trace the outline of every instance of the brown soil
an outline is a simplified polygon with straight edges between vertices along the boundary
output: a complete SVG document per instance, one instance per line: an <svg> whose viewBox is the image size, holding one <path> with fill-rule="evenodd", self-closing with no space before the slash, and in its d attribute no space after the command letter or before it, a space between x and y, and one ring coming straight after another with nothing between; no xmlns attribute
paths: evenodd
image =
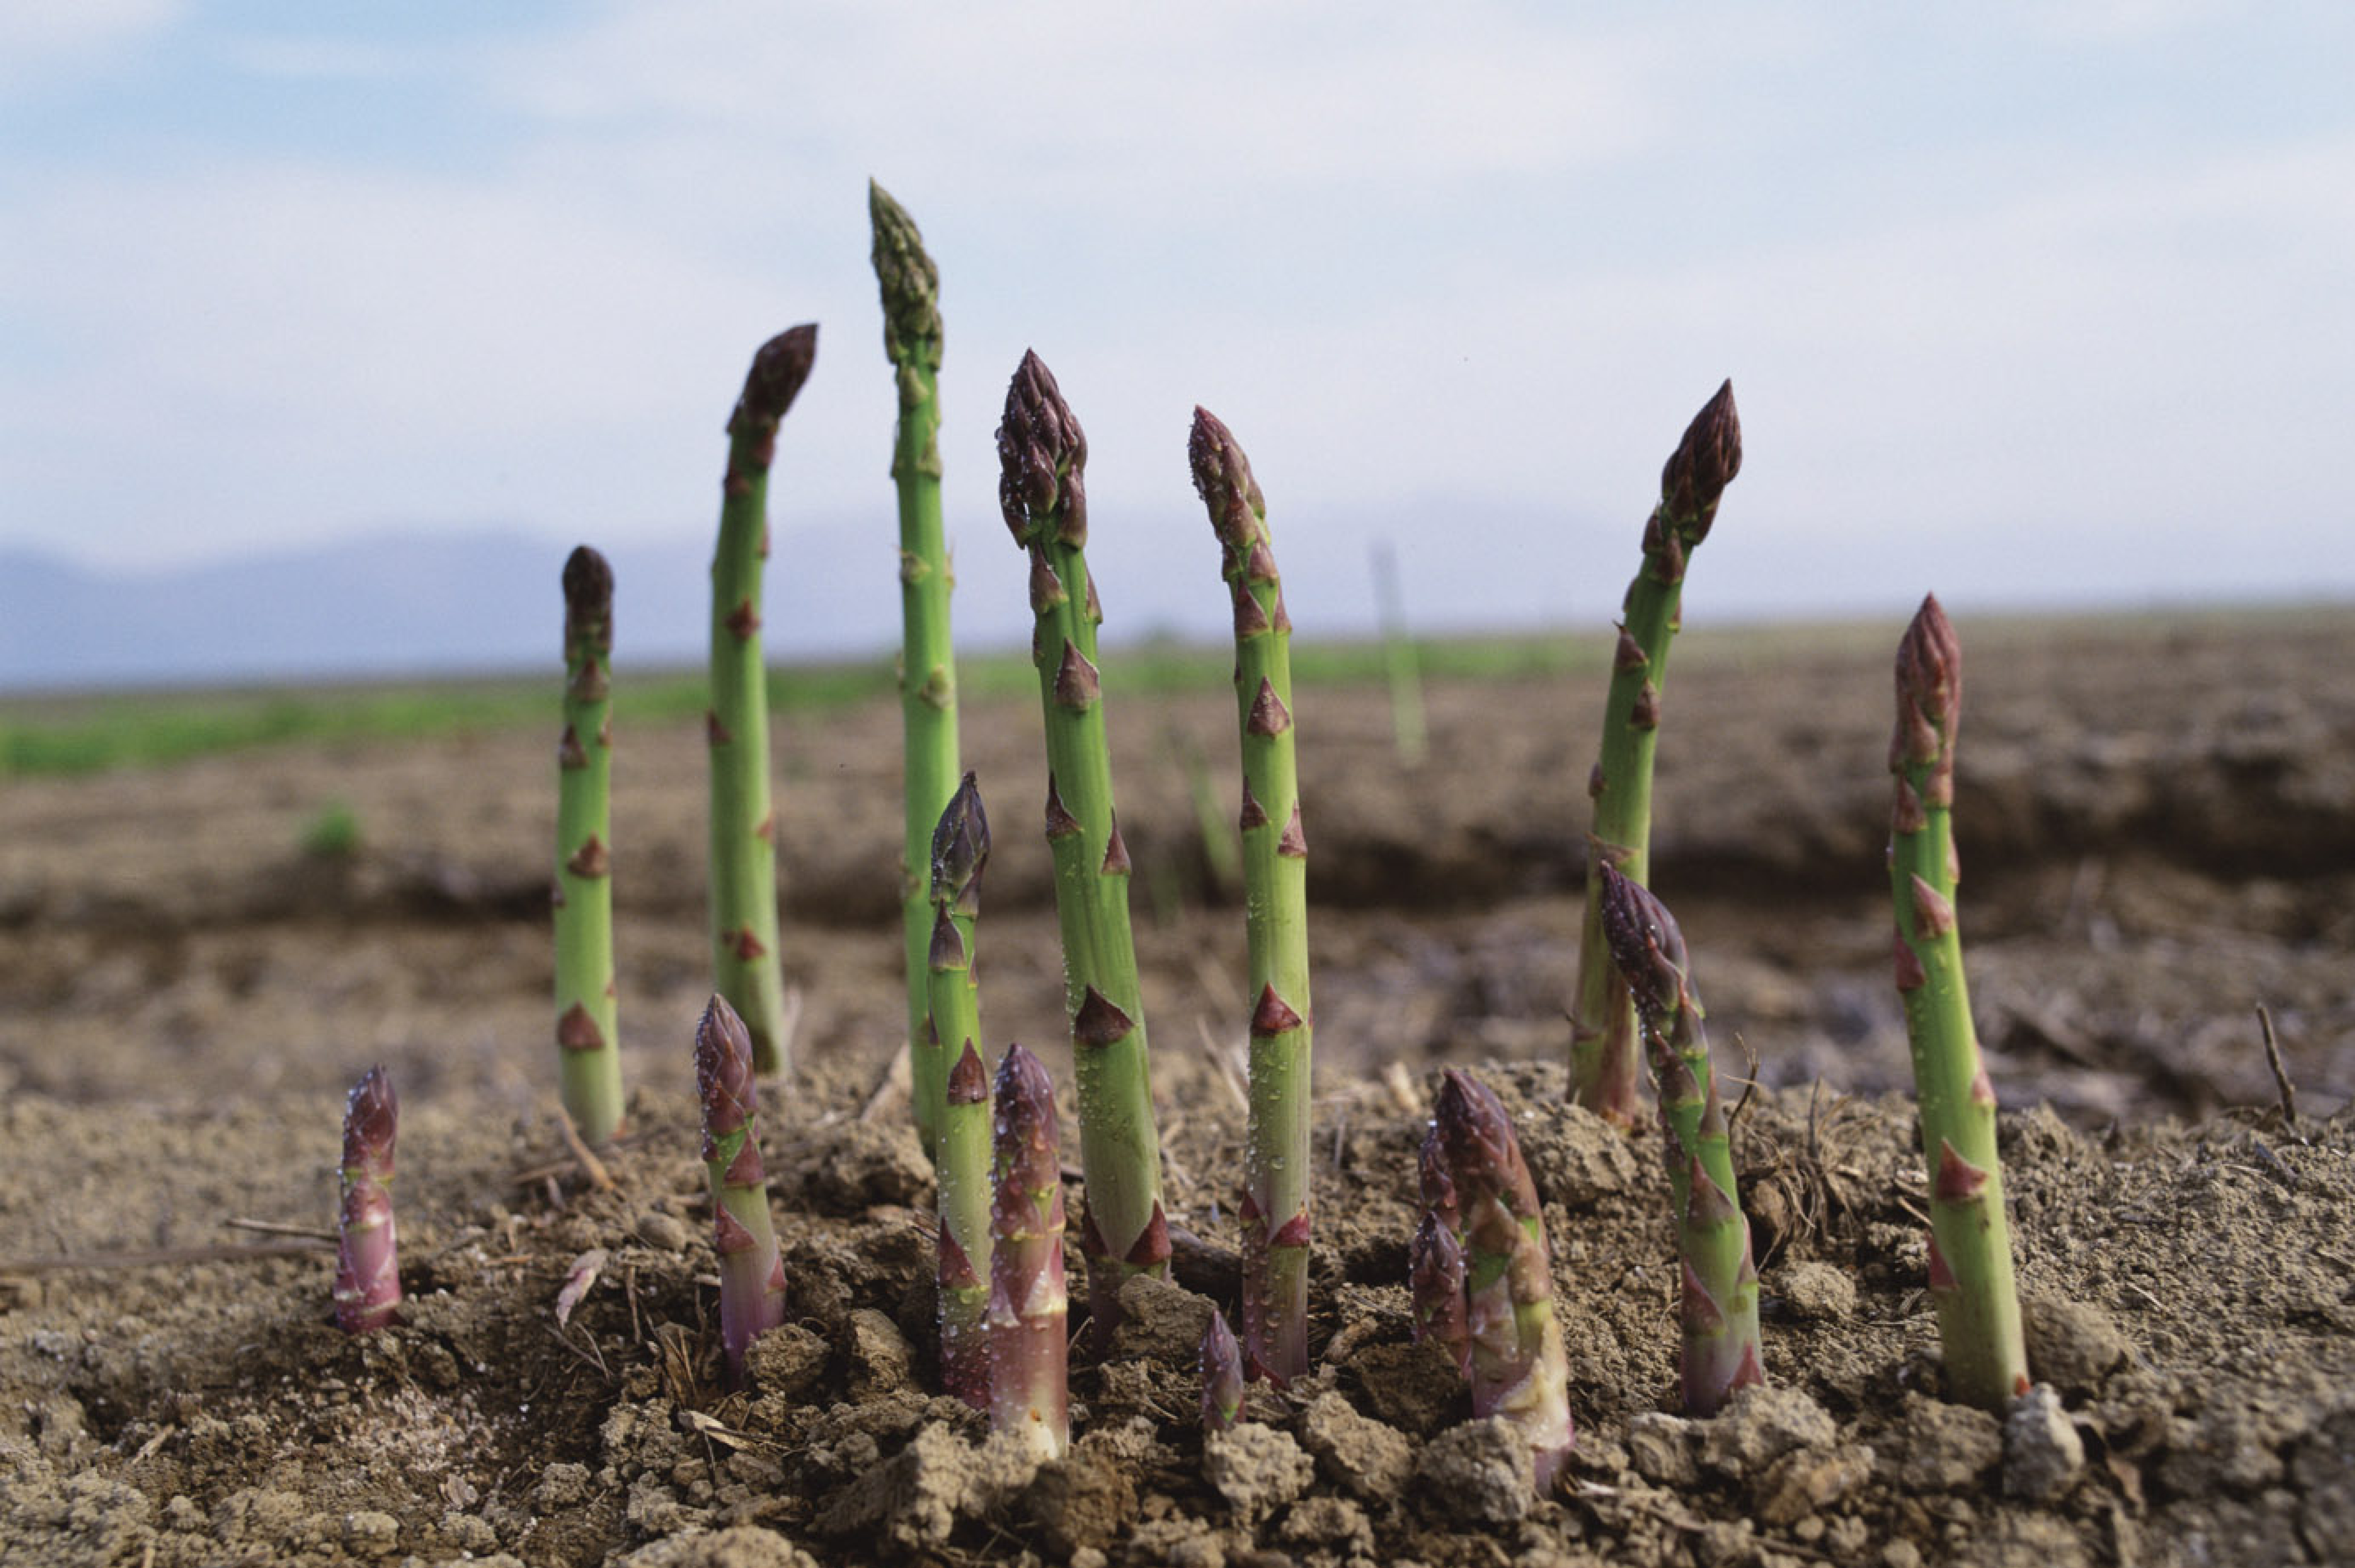
<svg viewBox="0 0 2355 1568"><path fill-rule="evenodd" d="M1976 1002L2008 1114L2004 1148L2038 1370L2055 1397L2001 1425L1938 1402L1901 1027L1888 978L1881 869L1889 627L1816 642L1696 634L1679 648L1664 733L1656 883L1685 924L1725 1059L1761 1064L1737 1140L1766 1259L1770 1396L1698 1425L1671 1418L1670 1245L1657 1147L1558 1108L1596 680L1433 688L1433 764L1401 769L1377 691L1305 694L1320 1084L1316 1375L1283 1395L1253 1391L1255 1426L1204 1453L1190 1363L1206 1294L1231 1298L1242 959L1238 912L1208 884L1173 736L1228 758L1233 710L1222 698L1112 707L1152 1019L1183 1288L1138 1293L1120 1355L1075 1367L1077 1457L1035 1476L1007 1466L960 1407L926 1396L929 1178L884 1077L898 1042L896 714L878 705L781 736L789 977L802 991L801 1076L771 1096L764 1130L793 1290L793 1325L763 1342L751 1395L719 1391L711 1255L687 1091L687 1034L702 997L700 747L693 731L622 736L617 883L634 1133L595 1188L549 1123L544 851L553 822L545 736L242 755L157 772L7 786L0 810L0 1562L146 1564L497 1560L657 1564L1013 1561L1215 1563L2355 1562L2355 617L2242 620L1961 627L1972 661L1958 812ZM1449 1376L1408 1343L1403 1273L1425 1074L1435 1062L1477 1063L1514 1104L1544 1194L1569 1333L1582 1455L1561 1496L1529 1506L1492 1482L1494 1457ZM981 936L989 1031L1064 1054L1033 708L973 706L965 734L999 825ZM341 1088L379 1058L400 1082L406 1324L357 1341L329 1326L325 1254L227 1221L326 1224ZM306 858L304 825L339 799L363 826L357 855ZM2253 1013L2271 1007L2301 1114L2283 1118ZM568 1325L553 1313L566 1275L604 1255Z"/></svg>

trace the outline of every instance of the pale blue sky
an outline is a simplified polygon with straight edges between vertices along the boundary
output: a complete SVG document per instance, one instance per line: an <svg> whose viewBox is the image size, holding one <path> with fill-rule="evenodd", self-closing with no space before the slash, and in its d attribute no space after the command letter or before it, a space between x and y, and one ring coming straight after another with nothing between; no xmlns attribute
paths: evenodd
<svg viewBox="0 0 2355 1568"><path fill-rule="evenodd" d="M1338 626L1363 619L1365 538L1395 536L1425 620L1603 618L1623 588L1661 459L1719 378L1733 376L1750 442L1693 612L1908 609L1925 587L1978 604L2355 594L2346 454L2355 371L2355 7L2072 0L1945 8L1782 5L738 5L222 4L82 0L0 8L0 541L108 567L211 559L394 529L512 527L541 537L709 546L723 417L752 345L793 321L822 322L821 359L781 452L779 528L890 528L890 385L868 257L864 180L873 173L915 212L943 270L951 524L978 624L1019 622L1019 564L994 516L992 434L1007 376L1027 345L1049 360L1090 433L1098 571L1118 624L1218 624L1210 542L1187 486L1182 441L1197 400L1226 418L1260 468L1297 606ZM889 588L826 583L781 591L875 594L878 641L893 624ZM1452 559L1486 533L1509 559L1500 575Z"/></svg>

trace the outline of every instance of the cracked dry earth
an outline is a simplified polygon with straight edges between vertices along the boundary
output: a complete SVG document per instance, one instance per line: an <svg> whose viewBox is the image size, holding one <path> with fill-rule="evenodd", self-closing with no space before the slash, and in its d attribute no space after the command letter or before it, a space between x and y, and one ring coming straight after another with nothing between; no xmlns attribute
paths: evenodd
<svg viewBox="0 0 2355 1568"><path fill-rule="evenodd" d="M701 992L699 758L671 736L623 736L617 881L633 1131L594 1182L550 1125L546 1085L545 736L253 753L149 773L0 788L0 1562L56 1564L459 1563L1709 1564L2260 1564L2355 1563L2355 698L2333 674L2355 650L2355 617L2318 614L2256 630L2227 620L1960 627L1974 661L1959 801L1966 951L1994 1072L2038 1392L2002 1420L1944 1404L1923 1275L1923 1192L1880 903L1887 635L1796 641L1689 635L1669 690L1656 883L1681 916L1727 1062L1760 1061L1735 1141L1764 1263L1768 1389L1705 1424L1673 1416L1672 1243L1657 1134L1621 1135L1560 1104L1586 735L1600 678L1433 688L1434 765L1407 772L1390 760L1379 692L1303 694L1319 1034L1314 1374L1281 1393L1255 1387L1238 1433L1207 1444L1196 1426L1195 1346L1209 1311L1235 1304L1232 1201L1241 1142L1241 920L1212 885L1178 771L1149 765L1177 736L1220 756L1225 697L1113 708L1138 899L1172 1217L1188 1233L1173 1285L1133 1284L1113 1353L1074 1361L1074 1456L1039 1469L996 1450L971 1413L931 1394L929 1175L885 1074L898 1024L893 714L879 706L800 724L782 738L791 977L804 994L800 1076L763 1093L762 1133L790 1282L789 1322L760 1343L747 1393L719 1385L715 1277L686 1048ZM1581 1448L1562 1489L1534 1500L1446 1368L1410 1342L1404 1262L1432 1067L1474 1065L1510 1104L1546 1204ZM400 1082L404 1322L360 1340L330 1327L325 1249L341 1088L379 1057ZM1060 1053L1046 856L1006 806L980 932L987 1031ZM1039 798L1034 709L971 706L967 751L1008 801ZM350 801L367 836L347 862L304 860L299 830L323 799ZM2262 1001L2277 1021L2298 1115L2279 1108L2252 1015ZM559 1291L594 1274L562 1322Z"/></svg>

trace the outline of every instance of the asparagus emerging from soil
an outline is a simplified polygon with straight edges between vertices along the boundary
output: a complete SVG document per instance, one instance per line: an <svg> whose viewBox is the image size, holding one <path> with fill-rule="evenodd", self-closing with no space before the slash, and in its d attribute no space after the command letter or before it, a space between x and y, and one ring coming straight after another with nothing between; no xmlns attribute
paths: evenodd
<svg viewBox="0 0 2355 1568"><path fill-rule="evenodd" d="M1305 919L1306 848L1299 800L1288 646L1291 629L1265 520L1265 501L1244 454L1221 421L1198 407L1188 448L1195 483L1220 541L1232 602L1243 784L1240 821L1244 852L1252 1018L1245 1182L1240 1211L1243 1232L1242 1337L1252 1372L1283 1384L1308 1371L1306 1310L1310 1225L1311 1012Z"/></svg>
<svg viewBox="0 0 2355 1568"><path fill-rule="evenodd" d="M390 1079L381 1065L367 1072L349 1092L344 1121L338 1258L333 1293L338 1327L349 1333L364 1333L387 1326L394 1318L402 1297L398 1269L395 1222L389 1185L394 1175L398 1105Z"/></svg>
<svg viewBox="0 0 2355 1568"><path fill-rule="evenodd" d="M556 1031L562 1105L583 1138L592 1144L607 1141L621 1127L623 1110L618 1049L610 873L611 656L613 578L608 561L596 550L582 545L566 561L561 578L566 606L564 645L567 676L562 705L564 726L559 744L558 866L554 895Z"/></svg>
<svg viewBox="0 0 2355 1568"><path fill-rule="evenodd" d="M935 912L927 946L928 996L927 1037L917 1058L943 1084L944 1098L933 1148L938 1195L937 1287L942 1376L946 1391L980 1410L989 1407L989 1366L986 1303L992 1245L989 1231L991 1127L986 1071L980 1050L974 940L980 880L989 852L988 827L974 774L968 772L941 816L930 842L928 906ZM943 1072L936 1064L951 1053L955 1065Z"/></svg>
<svg viewBox="0 0 2355 1568"><path fill-rule="evenodd" d="M928 952L934 920L923 871L935 824L957 784L959 750L950 606L953 580L945 546L942 508L938 385L943 339L937 302L938 272L911 218L886 191L869 181L872 261L881 291L886 353L896 369L899 414L891 472L897 485L903 640L900 680L903 714L903 786L905 821L902 898L913 1099L918 1128L929 1151L935 1151L947 1065L941 1053L927 1054ZM943 1033L947 1059L954 1060L955 1044Z"/></svg>
<svg viewBox="0 0 2355 1568"><path fill-rule="evenodd" d="M1601 755L1587 785L1594 804L1589 847L1590 873L1572 1022L1572 1091L1577 1102L1623 1126L1634 1126L1637 1114L1638 1054L1632 1005L1614 971L1602 924L1602 866L1610 865L1638 884L1647 884L1652 778L1661 694L1670 641L1679 623L1681 589L1689 556L1709 535L1722 491L1740 471L1742 453L1738 417L1729 380L1694 418L1662 472L1660 501L1646 524L1643 564L1626 593L1608 689Z"/></svg>
<svg viewBox="0 0 2355 1568"><path fill-rule="evenodd" d="M1066 1296L1063 1255L1065 1210L1061 1189L1058 1122L1051 1078L1037 1058L1018 1044L1008 1045L996 1081L993 1230L988 1322L991 1340L991 1414L994 1431L1020 1434L1028 1446L1044 1458L1060 1458L1068 1447Z"/></svg>
<svg viewBox="0 0 2355 1568"><path fill-rule="evenodd" d="M1437 1137L1427 1136L1419 1153L1419 1176L1424 1215L1410 1245L1409 1263L1416 1340L1433 1340L1448 1351L1464 1375L1470 1376L1470 1342L1466 1317L1465 1262L1460 1234L1463 1219L1454 1183L1443 1165Z"/></svg>
<svg viewBox="0 0 2355 1568"><path fill-rule="evenodd" d="M1657 1092L1682 1263L1680 1370L1686 1412L1693 1416L1711 1416L1737 1389L1764 1383L1758 1319L1758 1289L1747 1221L1739 1204L1727 1121L1715 1083L1700 1000L1691 986L1686 945L1673 916L1652 894L1606 863L1602 868L1604 921L1614 962L1634 998Z"/></svg>
<svg viewBox="0 0 2355 1568"><path fill-rule="evenodd" d="M1459 1206L1472 1403L1475 1417L1504 1416L1520 1429L1531 1446L1534 1484L1541 1495L1552 1488L1575 1442L1568 1406L1566 1360L1561 1327L1553 1310L1550 1260L1539 1200L1507 1113L1494 1093L1463 1072L1447 1069L1424 1148L1431 1165L1443 1173Z"/></svg>
<svg viewBox="0 0 2355 1568"><path fill-rule="evenodd" d="M766 678L761 640L762 577L769 548L766 497L778 426L808 376L815 353L816 326L805 323L778 334L758 350L729 425L730 446L719 530L712 567L711 705L707 720L710 766L709 874L716 989L743 1020L758 1072L784 1070L783 996L778 953L774 822L770 789Z"/></svg>
<svg viewBox="0 0 2355 1568"><path fill-rule="evenodd" d="M1962 686L1959 643L1934 595L1925 599L1899 647L1895 666L1897 717L1888 758L1895 782L1890 858L1897 928L1893 947L1895 975L1907 1021L1925 1157L1931 1178L1929 1276L1951 1392L1957 1400L1998 1412L2029 1385L1997 1149L1995 1093L1981 1061L1967 1000L1954 902L1959 870L1952 836L1953 768Z"/></svg>
<svg viewBox="0 0 2355 1568"><path fill-rule="evenodd" d="M1170 1248L1160 1191L1161 1164L1148 1076L1146 1039L1127 903L1131 865L1114 812L1097 654L1101 606L1086 563L1085 438L1047 366L1027 352L1010 386L998 438L1001 507L1007 524L1029 557L1034 660L1040 680L1049 765L1046 828L1053 859L1069 1018L1073 1041L1086 1203L1082 1232L1089 1267L1092 1322L1101 1346L1118 1321L1118 1285L1131 1272L1166 1275Z"/></svg>
<svg viewBox="0 0 2355 1568"><path fill-rule="evenodd" d="M1199 1372L1201 1386L1201 1423L1205 1431L1230 1431L1237 1425L1245 1391L1245 1380L1241 1350L1222 1311L1213 1311L1199 1348Z"/></svg>
<svg viewBox="0 0 2355 1568"><path fill-rule="evenodd" d="M696 1035L695 1054L703 1124L702 1150L712 1199L720 1280L722 1341L730 1383L742 1382L746 1351L757 1335L782 1323L786 1283L768 1205L765 1176L754 1125L754 1067L748 1028L723 996L711 997Z"/></svg>

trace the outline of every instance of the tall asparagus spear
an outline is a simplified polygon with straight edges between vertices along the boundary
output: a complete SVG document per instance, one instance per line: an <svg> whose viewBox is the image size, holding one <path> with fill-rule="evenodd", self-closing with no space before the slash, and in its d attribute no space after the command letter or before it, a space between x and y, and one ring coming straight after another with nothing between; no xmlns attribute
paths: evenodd
<svg viewBox="0 0 2355 1568"><path fill-rule="evenodd" d="M710 901L716 989L743 1020L758 1072L775 1073L784 1069L783 999L778 952L774 821L770 791L766 676L760 639L762 567L768 553L767 486L779 423L808 376L815 353L816 326L805 323L772 338L757 353L729 424L730 448L719 537L712 566L711 702L707 726L710 755Z"/></svg>
<svg viewBox="0 0 2355 1568"><path fill-rule="evenodd" d="M899 416L891 472L897 485L903 640L900 683L902 701L905 823L902 899L913 1099L919 1130L929 1151L936 1145L948 1060L954 1060L955 1044L945 1041L945 1056L924 1053L929 944L933 920L923 872L933 829L957 784L959 751L950 601L953 585L942 516L938 378L943 353L943 329L937 304L938 273L913 220L886 191L869 180L873 267L880 286L886 353L896 368Z"/></svg>
<svg viewBox="0 0 2355 1568"><path fill-rule="evenodd" d="M1298 789L1289 650L1291 629L1265 520L1265 501L1244 454L1223 422L1198 406L1188 447L1194 482L1220 542L1232 603L1243 788L1241 824L1244 847L1250 994L1256 999L1250 1022L1251 1052L1245 1187L1239 1213L1243 1227L1243 1344L1253 1372L1281 1385L1308 1371L1306 1309L1310 1228L1311 1014L1305 917L1306 849Z"/></svg>
<svg viewBox="0 0 2355 1568"><path fill-rule="evenodd" d="M1643 539L1644 563L1627 591L1607 694L1601 755L1588 783L1594 806L1589 852L1590 871L1572 1024L1572 1091L1578 1103L1624 1126L1634 1126L1637 1113L1638 1053L1632 1006L1615 974L1602 925L1600 865L1610 864L1638 884L1647 883L1653 764L1661 695L1670 642L1679 622L1681 590L1689 556L1709 535L1723 489L1739 471L1742 457L1739 420L1729 380L1694 418L1662 472L1661 498L1647 522Z"/></svg>
<svg viewBox="0 0 2355 1568"><path fill-rule="evenodd" d="M702 1015L696 1036L695 1054L703 1124L702 1153L711 1192L721 1285L721 1335L730 1380L741 1383L747 1349L759 1334L782 1323L786 1284L768 1204L765 1173L754 1125L754 1070L749 1030L723 996L714 994Z"/></svg>
<svg viewBox="0 0 2355 1568"><path fill-rule="evenodd" d="M1553 1310L1550 1259L1538 1196L1504 1107L1485 1086L1456 1069L1446 1069L1425 1146L1431 1163L1444 1173L1461 1208L1470 1383L1475 1417L1504 1416L1520 1429L1530 1444L1535 1485L1540 1495L1551 1489L1575 1444L1567 1399L1567 1365L1561 1327Z"/></svg>
<svg viewBox="0 0 2355 1568"><path fill-rule="evenodd" d="M991 1340L991 1407L993 1430L1018 1433L1043 1458L1060 1458L1068 1447L1067 1308L1063 1258L1064 1203L1061 1191L1058 1125L1051 1078L1037 1058L1018 1044L1010 1044L1000 1064L996 1085L993 1232L988 1320Z"/></svg>
<svg viewBox="0 0 2355 1568"><path fill-rule="evenodd" d="M1746 1219L1739 1205L1727 1121L1715 1083L1700 1000L1690 985L1686 945L1673 916L1650 892L1605 863L1602 869L1604 925L1615 965L1633 995L1657 1087L1682 1259L1680 1366L1685 1408L1691 1416L1711 1416L1737 1389L1764 1382L1758 1318L1758 1287Z"/></svg>
<svg viewBox="0 0 2355 1568"><path fill-rule="evenodd" d="M592 1144L606 1141L621 1128L623 1107L617 1038L610 870L611 672L613 573L603 556L584 544L567 559L561 579L566 602L564 725L558 749L559 766L555 906L557 1037L561 1102L583 1138Z"/></svg>
<svg viewBox="0 0 2355 1568"><path fill-rule="evenodd" d="M389 1186L394 1175L398 1100L386 1070L380 1064L365 1074L349 1092L344 1125L337 1269L332 1291L338 1326L349 1334L370 1332L393 1321L401 1299L394 1214Z"/></svg>
<svg viewBox="0 0 2355 1568"><path fill-rule="evenodd" d="M1131 866L1114 813L1097 655L1101 606L1086 563L1085 438L1052 376L1035 354L1027 352L1011 383L998 435L1001 511L1017 541L1029 555L1035 663L1039 673L1050 771L1046 813L1064 958L1067 1011L1073 1039L1086 1202L1082 1229L1097 1343L1105 1344L1118 1319L1117 1288L1128 1273L1167 1273L1170 1245L1161 1199L1161 1165L1148 1077L1146 1040L1127 902Z"/></svg>
<svg viewBox="0 0 2355 1568"><path fill-rule="evenodd" d="M1923 604L1901 642L1895 663L1897 717L1888 759L1895 780L1890 860L1896 919L1893 964L1907 1021L1924 1150L1932 1185L1929 1276L1950 1387L1959 1401L1997 1411L2029 1384L1996 1141L1996 1097L1981 1060L1968 1004L1954 903L1959 871L1952 833L1953 769L1962 686L1959 644L1942 608L1932 595Z"/></svg>
<svg viewBox="0 0 2355 1568"><path fill-rule="evenodd" d="M980 880L989 852L988 826L975 776L968 771L938 821L930 843L929 904L935 913L928 946L928 1038L918 1057L954 1053L954 1066L940 1075L945 1095L934 1150L938 1200L937 1284L942 1374L946 1391L981 1410L989 1407L989 1361L986 1302L992 1248L989 1231L991 1124L986 1071L980 1053L974 938Z"/></svg>

